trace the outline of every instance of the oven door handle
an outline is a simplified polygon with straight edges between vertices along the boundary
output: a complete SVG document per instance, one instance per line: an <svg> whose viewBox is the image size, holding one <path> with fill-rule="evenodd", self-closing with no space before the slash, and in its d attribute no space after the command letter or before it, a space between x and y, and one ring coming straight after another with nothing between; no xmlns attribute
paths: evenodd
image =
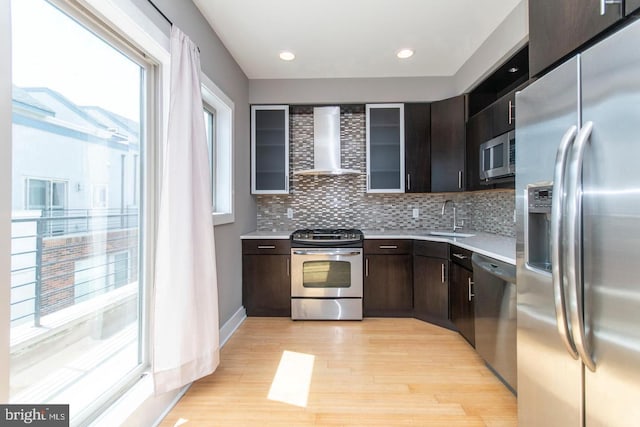
<svg viewBox="0 0 640 427"><path fill-rule="evenodd" d="M361 255L361 251L314 251L300 250L296 250L292 252L295 255L306 255L335 256L339 255L346 256L352 256Z"/></svg>

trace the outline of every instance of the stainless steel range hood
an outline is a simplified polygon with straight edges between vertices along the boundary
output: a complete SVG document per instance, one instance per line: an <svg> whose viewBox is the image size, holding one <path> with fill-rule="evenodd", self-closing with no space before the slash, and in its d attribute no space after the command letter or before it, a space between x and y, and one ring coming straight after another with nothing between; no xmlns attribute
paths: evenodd
<svg viewBox="0 0 640 427"><path fill-rule="evenodd" d="M361 171L350 169L341 169L341 161L340 120L340 107L334 106L330 107L314 107L314 169L295 171L293 175L334 175L359 174Z"/></svg>

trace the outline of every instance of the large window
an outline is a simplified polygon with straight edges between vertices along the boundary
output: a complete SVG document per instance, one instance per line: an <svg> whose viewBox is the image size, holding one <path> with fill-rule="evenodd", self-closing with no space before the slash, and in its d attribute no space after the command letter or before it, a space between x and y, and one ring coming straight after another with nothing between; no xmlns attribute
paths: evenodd
<svg viewBox="0 0 640 427"><path fill-rule="evenodd" d="M138 379L146 364L145 313L147 246L145 215L151 215L154 207L146 205L145 174L152 174L146 162L153 113L146 108L153 94L154 66L126 40L63 1L12 0L13 123L12 128L12 207L10 397L11 403L69 403L72 424L84 423Z"/></svg>
<svg viewBox="0 0 640 427"><path fill-rule="evenodd" d="M233 205L233 114L234 104L210 79L202 75L202 90L204 109L204 116L207 140L210 155L209 160L211 169L212 195L212 208L214 224L223 224L233 222L234 218Z"/></svg>

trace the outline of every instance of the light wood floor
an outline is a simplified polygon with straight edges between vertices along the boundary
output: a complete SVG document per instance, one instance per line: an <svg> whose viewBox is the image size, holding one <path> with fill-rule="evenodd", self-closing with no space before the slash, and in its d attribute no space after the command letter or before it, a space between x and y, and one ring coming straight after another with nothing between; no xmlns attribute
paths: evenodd
<svg viewBox="0 0 640 427"><path fill-rule="evenodd" d="M196 382L163 421L161 426L366 426L517 426L516 398L485 366L480 358L459 334L413 319L383 319L373 318L352 322L293 321L285 318L253 318L246 320L222 349L220 365L214 374ZM306 406L302 407L268 399L272 383L284 351L297 352L315 356ZM299 383L304 383L304 373L298 372ZM304 392L296 395L304 400Z"/></svg>

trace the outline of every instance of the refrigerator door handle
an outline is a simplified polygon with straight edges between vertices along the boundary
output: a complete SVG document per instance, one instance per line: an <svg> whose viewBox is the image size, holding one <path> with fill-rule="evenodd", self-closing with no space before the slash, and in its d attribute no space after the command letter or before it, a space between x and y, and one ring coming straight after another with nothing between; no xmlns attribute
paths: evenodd
<svg viewBox="0 0 640 427"><path fill-rule="evenodd" d="M570 198L567 207L567 218L569 222L567 233L568 250L567 275L569 279L568 293L573 339L577 350L585 366L595 373L596 366L589 349L585 334L583 298L578 286L583 287L582 266L582 237L581 233L582 227L582 167L584 152L593 128L593 123L589 121L583 125L576 139L574 153L569 165L569 184L567 188Z"/></svg>
<svg viewBox="0 0 640 427"><path fill-rule="evenodd" d="M577 133L577 126L573 125L565 133L558 148L554 170L554 185L552 197L551 230L551 252L552 278L557 328L563 342L568 352L574 359L578 360L578 354L570 334L569 324L567 319L565 291L563 284L563 277L564 273L562 251L562 235L564 231L563 222L563 208L565 204L565 176L568 153Z"/></svg>

